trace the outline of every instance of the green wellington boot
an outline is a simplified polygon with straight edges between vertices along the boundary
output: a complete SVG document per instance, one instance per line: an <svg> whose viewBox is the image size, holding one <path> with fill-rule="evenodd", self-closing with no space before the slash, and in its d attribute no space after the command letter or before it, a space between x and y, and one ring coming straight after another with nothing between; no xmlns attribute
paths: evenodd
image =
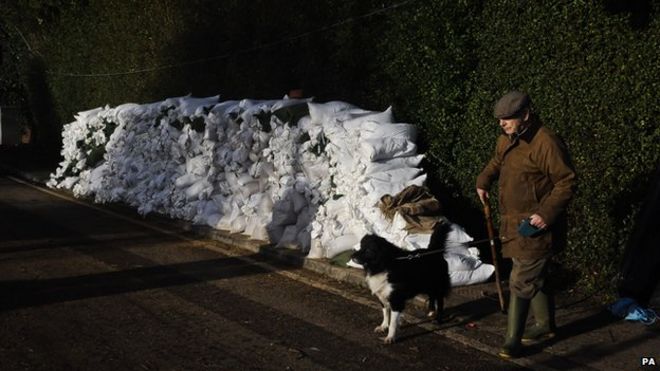
<svg viewBox="0 0 660 371"><path fill-rule="evenodd" d="M530 304L530 299L523 299L512 295L510 299L508 314L507 331L504 344L499 351L498 355L503 358L515 358L519 356L522 350L521 338L523 333L526 320Z"/></svg>
<svg viewBox="0 0 660 371"><path fill-rule="evenodd" d="M554 304L553 297L539 291L531 300L530 304L535 321L535 324L533 325L525 331L522 337L522 343L527 344L536 341L540 341L550 339L554 337L556 328L554 318Z"/></svg>

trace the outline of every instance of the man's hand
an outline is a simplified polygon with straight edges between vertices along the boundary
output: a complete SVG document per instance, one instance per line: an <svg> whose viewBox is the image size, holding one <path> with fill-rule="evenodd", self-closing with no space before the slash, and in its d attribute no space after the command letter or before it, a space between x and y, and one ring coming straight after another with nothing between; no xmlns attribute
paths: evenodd
<svg viewBox="0 0 660 371"><path fill-rule="evenodd" d="M477 193L482 204L485 205L487 204L489 197L489 192L483 189L479 188L477 188Z"/></svg>
<svg viewBox="0 0 660 371"><path fill-rule="evenodd" d="M530 218L530 224L538 228L542 229L546 229L548 226L540 215L536 214L533 214Z"/></svg>

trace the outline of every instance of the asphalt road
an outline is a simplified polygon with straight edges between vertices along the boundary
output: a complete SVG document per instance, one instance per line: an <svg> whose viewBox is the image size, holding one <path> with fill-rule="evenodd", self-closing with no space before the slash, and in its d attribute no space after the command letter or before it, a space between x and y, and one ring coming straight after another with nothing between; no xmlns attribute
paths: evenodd
<svg viewBox="0 0 660 371"><path fill-rule="evenodd" d="M256 369L279 370L342 370L361 369L398 370L515 370L515 365L449 340L433 331L429 322L418 327L412 314L402 328L400 342L386 346L372 330L381 320L375 299L364 290L332 281L298 268L283 265L210 240L200 240L173 223L157 218L142 219L128 209L100 207L73 201L0 176L0 370L235 370Z"/></svg>

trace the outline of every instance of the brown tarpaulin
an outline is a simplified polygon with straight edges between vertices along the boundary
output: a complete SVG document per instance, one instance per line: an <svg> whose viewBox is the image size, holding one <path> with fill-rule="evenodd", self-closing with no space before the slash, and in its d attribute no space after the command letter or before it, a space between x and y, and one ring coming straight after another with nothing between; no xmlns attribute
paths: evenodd
<svg viewBox="0 0 660 371"><path fill-rule="evenodd" d="M392 220L397 212L403 217L407 224L406 230L412 233L431 233L435 225L441 218L441 206L439 202L429 191L426 187L412 185L407 187L394 196L390 195L386 195L382 196L379 203L379 207L388 220Z"/></svg>

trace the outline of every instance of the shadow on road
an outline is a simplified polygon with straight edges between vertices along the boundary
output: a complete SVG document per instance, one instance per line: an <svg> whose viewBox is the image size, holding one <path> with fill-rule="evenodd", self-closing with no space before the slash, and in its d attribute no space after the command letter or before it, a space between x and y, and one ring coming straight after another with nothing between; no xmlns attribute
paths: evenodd
<svg viewBox="0 0 660 371"><path fill-rule="evenodd" d="M22 308L103 296L115 295L153 289L193 284L242 276L269 273L267 269L254 265L240 258L222 258L176 264L134 268L118 271L98 273L69 277L29 280L5 281L0 283L0 296L3 300L0 304L0 311L12 310Z"/></svg>

